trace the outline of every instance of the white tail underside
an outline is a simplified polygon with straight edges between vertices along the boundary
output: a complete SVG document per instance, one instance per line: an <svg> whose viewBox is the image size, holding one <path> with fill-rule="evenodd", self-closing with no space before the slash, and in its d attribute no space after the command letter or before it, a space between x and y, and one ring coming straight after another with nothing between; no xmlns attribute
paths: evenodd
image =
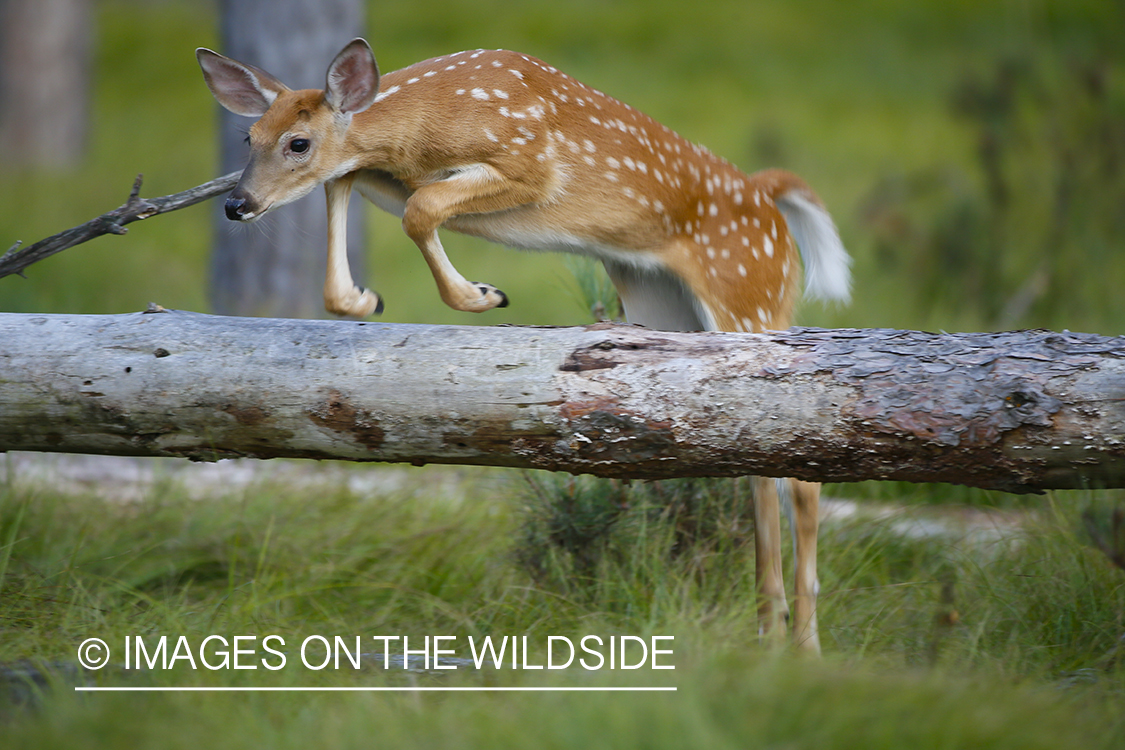
<svg viewBox="0 0 1125 750"><path fill-rule="evenodd" d="M806 197L795 189L779 196L776 202L784 217L800 251L805 267L805 279L806 293L809 297L830 301L845 303L850 299L850 267L851 259L843 245L831 216L824 208Z"/></svg>

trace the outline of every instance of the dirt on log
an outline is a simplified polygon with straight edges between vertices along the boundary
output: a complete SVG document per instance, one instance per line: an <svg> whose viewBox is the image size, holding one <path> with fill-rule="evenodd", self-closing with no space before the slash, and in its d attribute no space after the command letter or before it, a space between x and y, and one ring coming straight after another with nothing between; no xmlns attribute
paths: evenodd
<svg viewBox="0 0 1125 750"><path fill-rule="evenodd" d="M509 466L633 478L747 475L791 476L820 481L883 479L955 483L1019 492L1061 488L1125 486L1125 338L1043 331L984 334L933 334L910 331L793 329L765 334L671 333L609 323L579 328L429 326L358 322L233 318L163 310L152 313L101 316L0 314L0 450L187 457L200 461L232 457L280 457Z"/></svg>

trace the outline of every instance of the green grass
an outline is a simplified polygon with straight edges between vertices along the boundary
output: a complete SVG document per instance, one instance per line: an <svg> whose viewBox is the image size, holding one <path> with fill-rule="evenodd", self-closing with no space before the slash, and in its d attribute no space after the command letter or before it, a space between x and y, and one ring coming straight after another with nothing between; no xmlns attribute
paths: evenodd
<svg viewBox="0 0 1125 750"><path fill-rule="evenodd" d="M917 675L886 676L849 668L802 667L718 653L715 658L687 666L679 692L668 695L347 695L168 696L164 697L97 696L94 701L71 699L58 709L51 725L40 725L33 734L18 725L9 736L16 747L27 741L49 746L108 746L190 748L202 742L209 747L371 747L521 748L526 747L766 748L775 747L829 748L974 747L1009 748L1113 747L1117 739L1104 731L1113 724L1107 707L1082 706L1071 698L1042 690L1006 687L998 697L997 684ZM138 712L139 707L146 720L126 723L112 717Z"/></svg>
<svg viewBox="0 0 1125 750"><path fill-rule="evenodd" d="M569 579L560 557L533 569L520 550L537 496L517 472L470 471L457 500L425 491L442 473L426 470L414 473L413 493L357 495L327 482L317 497L267 480L246 489L194 500L173 485L157 485L137 504L33 489L17 481L0 493L0 538L4 546L0 600L0 665L28 658L59 674L30 709L0 703L5 747L357 746L378 732L380 746L623 747L1116 747L1125 737L1125 664L1119 640L1125 629L1125 576L1074 532L1078 502L1047 512L1019 542L967 550L940 540L906 540L884 522L836 523L822 536L822 618L826 658L822 663L764 650L755 637L751 546L714 528L688 540L648 513L620 522L592 580ZM463 672L408 677L378 669L313 672L298 666L295 647L307 635L454 635L464 657L466 636L527 635L540 664L546 636L592 634L674 635L674 671ZM291 665L279 672L191 671L182 661L172 672L99 672L98 685L366 685L677 686L675 695L533 694L314 695L74 694L64 668L87 636L121 645L125 636L185 635L196 644L209 634L263 636L274 632L286 638ZM952 605L961 623L938 634L933 617ZM955 581L952 603L939 596L942 581Z"/></svg>

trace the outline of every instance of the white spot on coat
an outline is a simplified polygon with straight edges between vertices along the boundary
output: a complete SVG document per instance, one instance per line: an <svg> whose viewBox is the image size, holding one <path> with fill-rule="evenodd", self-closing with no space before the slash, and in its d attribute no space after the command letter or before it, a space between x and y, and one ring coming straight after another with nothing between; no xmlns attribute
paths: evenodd
<svg viewBox="0 0 1125 750"><path fill-rule="evenodd" d="M381 92L376 96L374 101L378 102L383 100L400 90L400 86L396 85L386 90Z"/></svg>

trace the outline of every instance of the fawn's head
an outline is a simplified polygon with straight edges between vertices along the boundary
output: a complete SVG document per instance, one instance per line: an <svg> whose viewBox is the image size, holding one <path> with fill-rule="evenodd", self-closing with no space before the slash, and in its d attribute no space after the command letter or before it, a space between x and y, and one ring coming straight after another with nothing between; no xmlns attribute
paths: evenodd
<svg viewBox="0 0 1125 750"><path fill-rule="evenodd" d="M260 118L249 130L250 158L241 178L225 204L226 215L230 220L247 221L259 218L271 209L298 200L324 182L352 171L344 142L353 115L369 108L378 93L379 74L372 51L364 39L355 39L340 52L329 66L324 90L291 90L270 74L256 67L236 61L204 48L197 49L197 57L207 84L217 101L233 114Z"/></svg>

